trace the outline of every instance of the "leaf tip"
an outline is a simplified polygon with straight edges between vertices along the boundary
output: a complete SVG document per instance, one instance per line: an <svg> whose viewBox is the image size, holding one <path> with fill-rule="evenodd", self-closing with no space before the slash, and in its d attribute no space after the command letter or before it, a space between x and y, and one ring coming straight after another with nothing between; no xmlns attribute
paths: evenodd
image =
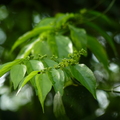
<svg viewBox="0 0 120 120"><path fill-rule="evenodd" d="M19 88L18 92L17 90L16 97L18 95L22 88L23 87Z"/></svg>

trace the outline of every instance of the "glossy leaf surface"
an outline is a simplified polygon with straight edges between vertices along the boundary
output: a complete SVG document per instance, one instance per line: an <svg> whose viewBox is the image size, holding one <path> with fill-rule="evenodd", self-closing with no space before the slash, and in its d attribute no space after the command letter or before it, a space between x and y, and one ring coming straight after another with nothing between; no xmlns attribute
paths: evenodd
<svg viewBox="0 0 120 120"><path fill-rule="evenodd" d="M54 80L53 88L54 86L55 92L58 92L59 91L61 95L63 95L63 91L64 87L65 76L63 71L59 69L58 70L54 69L51 70L51 75L50 80L51 78L53 82Z"/></svg>
<svg viewBox="0 0 120 120"><path fill-rule="evenodd" d="M33 71L39 71L45 68L44 67L44 66L42 62L37 60L27 60L26 59L25 64L27 67L27 73L29 74ZM36 87L35 78L34 77L30 80L33 86Z"/></svg>
<svg viewBox="0 0 120 120"><path fill-rule="evenodd" d="M28 82L36 75L37 75L39 71L34 71L29 74L29 75L25 77L23 81L20 85L19 89L17 93L17 95L25 84L26 86L27 82Z"/></svg>
<svg viewBox="0 0 120 120"><path fill-rule="evenodd" d="M28 32L23 35L24 36L19 37L15 43L12 48L12 51L18 46L29 39L30 38L35 36L36 35L37 35L46 30L49 30L53 28L51 27L45 27L47 26L44 27L36 28L31 31Z"/></svg>
<svg viewBox="0 0 120 120"><path fill-rule="evenodd" d="M50 80L49 79L48 75L46 74L38 74L35 78L37 88L38 94L39 99L42 106L43 111L44 113L44 102L47 95L51 89L52 88L52 84Z"/></svg>
<svg viewBox="0 0 120 120"><path fill-rule="evenodd" d="M0 71L0 76L1 76L10 70L12 67L13 66L17 64L18 64L24 60L22 59L17 59L12 62L7 63L2 65Z"/></svg>
<svg viewBox="0 0 120 120"><path fill-rule="evenodd" d="M21 81L24 77L26 72L26 66L21 64L19 64L14 66L13 66L10 71L10 77L13 83L14 87L14 89L16 89Z"/></svg>
<svg viewBox="0 0 120 120"><path fill-rule="evenodd" d="M73 46L71 40L67 37L60 35L56 35L58 36L55 36L57 46L58 52L58 56L62 58L66 57L69 53L73 53Z"/></svg>
<svg viewBox="0 0 120 120"><path fill-rule="evenodd" d="M90 93L94 96L95 99L96 97L96 80L93 73L86 65L82 64L76 64L78 65L71 66L70 69L74 77L75 78L87 89L88 89Z"/></svg>

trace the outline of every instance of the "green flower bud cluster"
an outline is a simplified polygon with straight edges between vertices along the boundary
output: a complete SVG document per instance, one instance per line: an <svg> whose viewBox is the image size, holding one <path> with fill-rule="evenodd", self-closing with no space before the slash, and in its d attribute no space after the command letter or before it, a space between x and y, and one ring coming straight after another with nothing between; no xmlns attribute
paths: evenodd
<svg viewBox="0 0 120 120"><path fill-rule="evenodd" d="M67 55L69 56L67 57L78 60L82 54L83 55L86 56L87 54L87 52L83 49L79 50L81 51L75 51L71 54Z"/></svg>
<svg viewBox="0 0 120 120"><path fill-rule="evenodd" d="M58 64L52 67L48 67L43 69L38 72L38 74L42 74L47 72L51 70L52 69L62 69L69 66L73 65L78 64L78 61L81 55L85 55L86 57L87 52L83 49L80 50L82 51L75 51L71 54L68 55L68 58L63 58L65 59L60 60L60 62L57 61L59 61L57 56L54 55L49 59L53 60L58 63ZM27 60L32 60L30 59L38 60L42 60L42 59L47 57L47 55L42 55L38 54L36 58L34 55L27 56L26 59Z"/></svg>
<svg viewBox="0 0 120 120"><path fill-rule="evenodd" d="M73 59L68 59L64 58L57 66L54 66L55 69L61 69L68 66L72 65L77 64L77 61Z"/></svg>
<svg viewBox="0 0 120 120"><path fill-rule="evenodd" d="M53 54L51 58L50 56L50 59L55 61L55 62L59 61L58 60L57 61L58 57L54 55Z"/></svg>

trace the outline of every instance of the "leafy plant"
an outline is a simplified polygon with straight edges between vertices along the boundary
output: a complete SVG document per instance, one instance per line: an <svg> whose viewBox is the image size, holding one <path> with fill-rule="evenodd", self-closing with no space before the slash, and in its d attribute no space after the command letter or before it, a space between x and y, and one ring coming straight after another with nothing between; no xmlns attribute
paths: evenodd
<svg viewBox="0 0 120 120"><path fill-rule="evenodd" d="M65 114L65 110L62 101L62 97L64 93L64 90L67 86L74 85L74 79L76 80L88 90L93 96L96 100L96 79L92 71L85 64L81 63L81 55L87 56L88 48L104 66L108 71L108 57L104 48L99 42L94 35L86 32L86 26L94 29L107 40L114 52L116 53L115 47L112 40L108 34L102 29L92 21L87 18L90 16L99 16L100 18L99 12L92 11L90 12L86 10L82 10L80 13L74 14L73 13L69 14L64 14L60 13L53 17L46 18L41 20L39 24L35 26L32 30L26 33L22 36L18 38L12 48L11 52L18 48L16 47L21 47L20 53L17 55L17 59L11 62L6 63L0 66L0 76L4 75L6 72L10 71L10 78L13 84L14 89L18 89L17 95L19 93L23 86L30 82L34 88L41 104L44 113L44 102L47 95L53 87L55 92L54 103L54 112L57 118L62 114ZM101 19L111 22L107 16L101 14Z"/></svg>

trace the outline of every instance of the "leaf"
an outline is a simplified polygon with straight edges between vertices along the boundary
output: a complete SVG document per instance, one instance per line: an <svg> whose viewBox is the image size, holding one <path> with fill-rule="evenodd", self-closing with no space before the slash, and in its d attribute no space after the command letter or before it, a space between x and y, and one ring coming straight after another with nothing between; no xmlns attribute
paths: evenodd
<svg viewBox="0 0 120 120"><path fill-rule="evenodd" d="M51 76L48 77L53 80L50 81L54 81L53 88L54 86L55 92L58 92L59 91L61 95L63 95L63 91L64 87L65 76L63 71L59 69L58 70L54 69L52 69L51 72Z"/></svg>
<svg viewBox="0 0 120 120"><path fill-rule="evenodd" d="M63 104L61 94L58 92L57 92L54 97L53 104L53 110L56 117L60 117L65 115L66 113L65 114L65 109Z"/></svg>
<svg viewBox="0 0 120 120"><path fill-rule="evenodd" d="M48 58L44 58L44 60L46 67L53 67L57 65L58 65L58 63Z"/></svg>
<svg viewBox="0 0 120 120"><path fill-rule="evenodd" d="M41 60L45 67L49 69L47 73L51 82L52 82L53 85L55 83L54 80L52 78L51 70L54 66L58 65L58 63L48 58L44 58ZM50 69L49 68L50 68Z"/></svg>
<svg viewBox="0 0 120 120"><path fill-rule="evenodd" d="M24 63L27 67L27 70L28 74L32 72L33 71L39 71L45 68L44 67L44 66L42 62L37 60L25 60Z"/></svg>
<svg viewBox="0 0 120 120"><path fill-rule="evenodd" d="M60 35L56 35L58 36L55 36L57 46L58 52L58 56L62 58L66 57L66 55L67 57L69 53L73 53L73 46L71 40L67 37Z"/></svg>
<svg viewBox="0 0 120 120"><path fill-rule="evenodd" d="M0 69L1 69L5 66L11 63L12 62L8 62L0 65Z"/></svg>
<svg viewBox="0 0 120 120"><path fill-rule="evenodd" d="M108 58L106 52L103 47L98 41L96 38L90 36L86 37L88 38L88 47L93 53L96 57L104 66L108 71Z"/></svg>
<svg viewBox="0 0 120 120"><path fill-rule="evenodd" d="M12 47L11 53L16 47L17 47L21 44L26 41L32 37L34 37L34 36L39 34L44 31L53 29L53 28L49 26L44 26L46 27L42 27L36 28L24 34L23 36L19 37Z"/></svg>
<svg viewBox="0 0 120 120"><path fill-rule="evenodd" d="M72 14L67 14L69 13L65 14L60 13L56 15L56 22L55 20L56 24L56 26L55 24L56 28L60 28L65 25L65 24L69 19L74 18L74 14L70 13Z"/></svg>
<svg viewBox="0 0 120 120"><path fill-rule="evenodd" d="M49 79L48 75L46 74L38 74L40 75L36 75L35 79L38 92L38 96L41 104L42 105L43 113L44 111L44 102L47 95L51 89L52 88L52 84L50 80Z"/></svg>
<svg viewBox="0 0 120 120"><path fill-rule="evenodd" d="M93 73L86 65L82 64L77 64L73 66L70 66L70 69L75 79L76 78L86 89L90 90L89 91L94 97L96 100L96 80Z"/></svg>
<svg viewBox="0 0 120 120"><path fill-rule="evenodd" d="M40 21L37 25L36 27L51 26L53 26L55 21L55 18L49 17L50 18L45 18Z"/></svg>
<svg viewBox="0 0 120 120"><path fill-rule="evenodd" d="M29 43L21 49L20 53L18 54L17 58L24 58L28 56L32 50L35 45L36 44L40 41L40 37L37 38L32 40L31 39L30 43Z"/></svg>
<svg viewBox="0 0 120 120"><path fill-rule="evenodd" d="M45 68L44 67L44 66L42 62L37 60L28 60L24 61L24 62L27 67L27 73L29 74L33 71L39 71ZM34 77L30 80L31 82L35 89L36 87L35 78Z"/></svg>
<svg viewBox="0 0 120 120"><path fill-rule="evenodd" d="M95 24L91 22L86 22L86 24L98 31L106 40L110 45L116 55L117 55L116 49L113 41L112 37L110 37L103 29L102 30L100 26L98 26Z"/></svg>
<svg viewBox="0 0 120 120"><path fill-rule="evenodd" d="M32 50L32 53L36 55L41 54L39 55L43 55L47 54L49 56L53 55L52 54L49 46L47 42L45 41L39 41L34 47Z"/></svg>
<svg viewBox="0 0 120 120"><path fill-rule="evenodd" d="M69 53L73 53L73 48L71 40L69 38L62 35L57 35L55 36L54 34L50 34L49 36L48 34L48 38L47 41L51 51L52 51L52 54L62 58L67 56Z"/></svg>
<svg viewBox="0 0 120 120"><path fill-rule="evenodd" d="M3 64L0 68L1 68L0 71L0 76L1 76L10 70L12 67L13 66L22 62L24 60L22 59L17 59L13 61L8 63Z"/></svg>
<svg viewBox="0 0 120 120"><path fill-rule="evenodd" d="M20 85L19 89L17 93L18 94L24 85L27 84L28 80L29 82L33 77L39 73L39 71L35 71L31 72L28 76L25 77L23 81Z"/></svg>
<svg viewBox="0 0 120 120"><path fill-rule="evenodd" d="M65 77L64 88L66 87L74 84L72 80L72 76L73 77L68 69L66 69L69 67L67 67L65 68L64 69L64 73Z"/></svg>
<svg viewBox="0 0 120 120"><path fill-rule="evenodd" d="M51 33L52 34L49 33L47 37L47 42L49 46L52 53L52 55L54 55L58 56L58 49L55 37L55 35Z"/></svg>
<svg viewBox="0 0 120 120"><path fill-rule="evenodd" d="M10 77L13 83L14 87L14 89L16 89L21 81L24 77L26 72L26 66L21 64L17 64L19 65L15 65L11 68L10 73Z"/></svg>
<svg viewBox="0 0 120 120"><path fill-rule="evenodd" d="M77 50L81 50L82 48L85 49L86 49L87 43L86 31L83 29L77 28L71 25L69 25L70 32L73 43L75 46Z"/></svg>

